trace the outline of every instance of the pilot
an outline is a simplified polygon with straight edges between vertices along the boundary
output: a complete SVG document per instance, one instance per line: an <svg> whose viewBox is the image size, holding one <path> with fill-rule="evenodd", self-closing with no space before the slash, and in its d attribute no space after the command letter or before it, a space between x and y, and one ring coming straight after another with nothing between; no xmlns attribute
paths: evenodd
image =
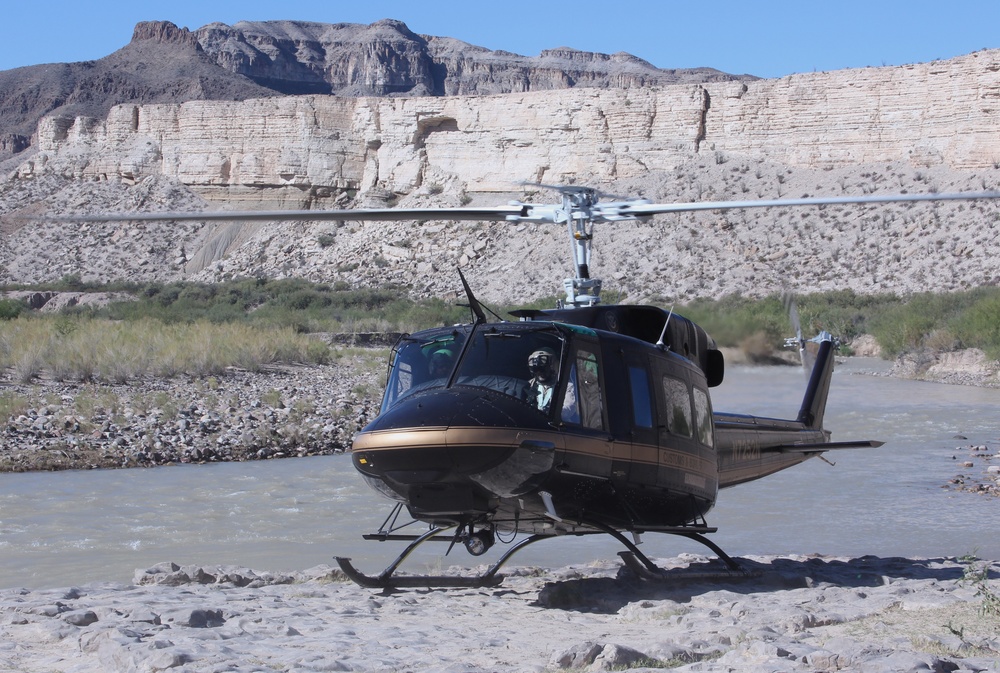
<svg viewBox="0 0 1000 673"><path fill-rule="evenodd" d="M432 379L442 378L446 377L450 374L454 360L454 353L448 349L442 348L432 354L428 367L429 374Z"/></svg>
<svg viewBox="0 0 1000 673"><path fill-rule="evenodd" d="M551 348L544 347L531 353L528 359L528 368L532 377L525 391L525 400L534 405L544 413L548 413L551 407L554 389L557 382L556 361L555 353Z"/></svg>

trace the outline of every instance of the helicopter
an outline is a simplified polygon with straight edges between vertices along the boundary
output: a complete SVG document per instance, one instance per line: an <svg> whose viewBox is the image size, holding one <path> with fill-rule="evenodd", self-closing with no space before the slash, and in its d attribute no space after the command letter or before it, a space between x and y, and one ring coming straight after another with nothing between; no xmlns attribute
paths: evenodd
<svg viewBox="0 0 1000 673"><path fill-rule="evenodd" d="M809 375L797 416L789 420L715 411L709 391L724 382L725 357L705 329L680 315L656 306L602 304L602 280L590 276L590 256L595 226L641 220L660 214L708 210L1000 198L1000 191L655 204L644 200L601 201L602 195L590 187L538 185L561 193L561 204L512 203L497 207L171 213L136 213L95 217L68 216L48 219L117 221L170 220L463 220L566 225L575 276L564 281L566 297L553 308L513 310L513 320L490 319L460 270L459 274L471 314L470 322L401 335L391 352L379 414L356 434L349 452L353 465L368 485L394 503L382 525L363 539L408 543L396 559L377 575L364 574L347 557L334 557L346 576L364 588L496 586L502 582L501 567L525 546L562 536L609 535L626 548L618 556L641 579L655 580L665 573L637 547L641 534L660 533L692 539L714 552L724 567L721 575L742 576L749 573L707 536L716 531L706 520L721 490L766 477L832 450L879 447L878 440L833 441L823 422L839 342L827 332L812 339L816 347L808 350L793 303L790 310L797 334L788 344L798 346ZM411 553L428 541L443 541L479 557L500 541L510 546L484 573L472 576L395 574Z"/></svg>
<svg viewBox="0 0 1000 673"><path fill-rule="evenodd" d="M869 440L832 443L822 421L834 365L834 339L822 333L798 417L786 420L713 412L709 389L723 383L725 358L705 330L688 319L655 306L601 305L601 280L589 276L593 225L638 218L670 206L633 202L600 203L596 190L583 187L549 186L563 193L559 208L518 204L519 213L503 215L507 221L566 223L577 275L565 281L566 298L554 309L512 311L515 321L489 321L463 275L461 279L474 320L469 324L432 329L401 337L393 350L380 414L353 439L351 461L371 487L397 503L380 529L365 539L410 542L396 560L377 576L363 574L345 557L335 557L344 574L361 586L384 589L405 586L492 586L503 580L498 570L522 547L558 536L608 534L627 548L619 556L639 578L654 579L664 572L637 547L640 534L655 532L683 536L709 547L725 565L724 575L747 574L741 565L705 535L716 531L705 520L721 489L758 479L833 449L881 446L881 442ZM512 541L524 533L485 573L475 576L396 576L395 571L411 552L428 540L441 539L463 545L473 557L483 554L505 535ZM430 525L420 536L399 532L416 520ZM796 343L807 353L799 327Z"/></svg>

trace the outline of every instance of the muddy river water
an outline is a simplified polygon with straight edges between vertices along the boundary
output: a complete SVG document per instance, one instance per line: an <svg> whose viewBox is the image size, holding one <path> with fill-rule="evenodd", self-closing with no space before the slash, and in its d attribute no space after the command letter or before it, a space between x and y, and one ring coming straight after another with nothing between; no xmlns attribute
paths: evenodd
<svg viewBox="0 0 1000 673"><path fill-rule="evenodd" d="M0 474L0 587L56 587L98 581L128 582L136 569L164 561L201 565L230 564L261 570L298 570L330 562L333 555L349 556L367 573L382 569L399 551L398 543L363 542L361 534L376 529L389 511L389 503L363 485L345 455L272 461L123 470ZM766 479L723 491L707 522L720 529L712 538L732 555L800 553L924 557L959 556L973 552L984 558L1000 559L1000 499L941 488L957 474L982 476L987 466L978 459L972 468L960 467L969 457L968 446L985 444L1000 454L1000 390L908 381L858 373L885 367L878 362L853 359L835 372L825 424L835 440L870 438L887 442L882 448L826 453L835 466L816 459ZM805 384L799 369L734 367L712 397L716 410L794 418ZM511 564L557 566L615 556L618 544L605 535L544 541L517 554ZM427 545L405 568L480 564L493 557L472 558L460 547L442 560L443 546ZM642 549L654 558L704 550L697 543L668 536L645 535Z"/></svg>

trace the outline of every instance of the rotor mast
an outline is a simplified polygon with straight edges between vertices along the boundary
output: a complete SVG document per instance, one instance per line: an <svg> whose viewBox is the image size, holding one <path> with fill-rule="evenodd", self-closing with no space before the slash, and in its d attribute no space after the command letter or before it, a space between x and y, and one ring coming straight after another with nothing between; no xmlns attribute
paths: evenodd
<svg viewBox="0 0 1000 673"><path fill-rule="evenodd" d="M598 198L595 190L588 188L562 188L562 208L566 221L571 244L571 253L574 264L575 277L564 279L564 288L566 292L566 305L576 307L594 306L600 302L601 280L590 277L589 267L593 227L593 216L592 209Z"/></svg>

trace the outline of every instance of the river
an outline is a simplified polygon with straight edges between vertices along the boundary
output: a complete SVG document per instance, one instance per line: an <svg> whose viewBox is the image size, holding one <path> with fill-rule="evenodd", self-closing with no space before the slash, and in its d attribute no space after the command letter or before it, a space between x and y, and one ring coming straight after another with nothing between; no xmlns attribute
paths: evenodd
<svg viewBox="0 0 1000 673"><path fill-rule="evenodd" d="M135 570L163 561L200 565L231 564L258 570L289 571L330 563L333 555L349 556L366 572L380 571L399 551L398 543L365 542L360 534L376 529L388 512L389 503L367 488L344 455L283 460L136 469L0 474L0 587L56 587L103 581L129 582ZM878 362L852 359L835 373L825 422L835 441L853 438L885 440L882 448L838 451L825 454L836 466L815 459L766 479L722 491L707 521L720 529L712 538L732 555L802 553L922 557L959 556L974 552L983 558L1000 559L1000 499L941 488L957 473L981 474L986 467L960 468L968 445L983 444L1000 453L1000 390L909 381L857 373L885 367ZM716 410L794 418L805 382L799 369L733 367L712 397ZM559 566L614 556L620 547L606 535L545 541L515 555L512 564ZM442 561L443 545L427 545L402 570L448 565L475 565L492 559L494 553L476 560L458 546ZM697 543L669 536L645 535L642 549L653 557L705 551Z"/></svg>

